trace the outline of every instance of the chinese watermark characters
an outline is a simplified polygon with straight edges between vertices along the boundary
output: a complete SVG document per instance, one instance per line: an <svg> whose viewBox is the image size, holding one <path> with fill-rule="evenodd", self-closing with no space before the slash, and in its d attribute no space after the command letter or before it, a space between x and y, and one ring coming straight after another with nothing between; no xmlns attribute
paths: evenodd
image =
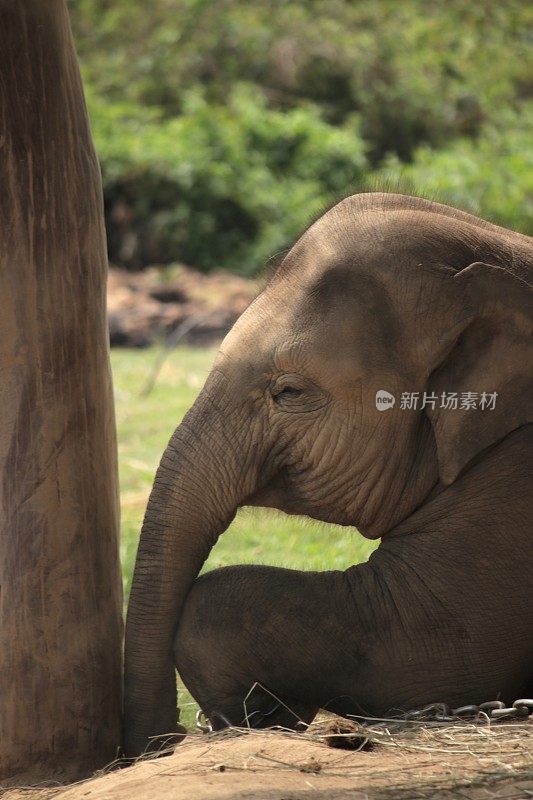
<svg viewBox="0 0 533 800"><path fill-rule="evenodd" d="M490 411L495 409L498 392L478 392L466 391L464 392L402 392L399 404L400 410L421 410L425 409L462 410L471 411L475 410ZM375 399L376 407L379 411L385 411L391 409L394 405L397 399L384 389L377 391Z"/></svg>

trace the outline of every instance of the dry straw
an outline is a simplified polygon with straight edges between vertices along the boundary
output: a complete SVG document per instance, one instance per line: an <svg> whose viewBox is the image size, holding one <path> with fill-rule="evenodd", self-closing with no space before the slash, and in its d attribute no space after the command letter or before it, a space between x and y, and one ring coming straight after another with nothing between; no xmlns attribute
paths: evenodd
<svg viewBox="0 0 533 800"><path fill-rule="evenodd" d="M321 715L304 734L282 729L229 728L219 732L189 734L176 751L184 755L201 744L201 757L168 760L142 756L135 763L149 764L159 775L204 774L210 770L255 773L290 770L352 779L354 787L367 792L369 797L381 800L428 800L438 792L440 797L466 799L473 791L482 791L485 798L505 796L506 800L524 800L533 793L517 785L533 779L533 724L529 722L470 723L460 720L448 725L392 720L376 720L363 726L331 715ZM19 787L17 795L22 800L57 800L70 786ZM243 755L242 749L224 748L224 763L218 756L219 744L245 738L253 745L253 751ZM268 746L278 744L284 741L283 758L272 757ZM312 743L312 757L302 760L301 744ZM117 760L93 777L98 777L125 765ZM294 742L294 759L290 742ZM498 788L504 789L504 795L500 795Z"/></svg>

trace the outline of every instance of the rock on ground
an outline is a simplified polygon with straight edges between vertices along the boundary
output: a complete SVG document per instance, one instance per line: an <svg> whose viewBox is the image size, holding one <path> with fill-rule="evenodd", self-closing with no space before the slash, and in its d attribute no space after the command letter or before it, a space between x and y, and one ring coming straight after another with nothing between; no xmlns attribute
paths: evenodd
<svg viewBox="0 0 533 800"><path fill-rule="evenodd" d="M224 337L236 320L258 293L260 283L222 271L203 274L182 266L163 269L151 268L139 273L134 273L111 267L108 280L108 311L111 346L145 347L155 343L171 344L178 341L183 343L207 345Z"/></svg>

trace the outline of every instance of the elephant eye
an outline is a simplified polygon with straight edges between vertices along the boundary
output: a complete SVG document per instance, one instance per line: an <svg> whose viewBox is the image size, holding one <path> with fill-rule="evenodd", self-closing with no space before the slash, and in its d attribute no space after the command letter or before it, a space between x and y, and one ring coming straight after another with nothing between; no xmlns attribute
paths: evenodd
<svg viewBox="0 0 533 800"><path fill-rule="evenodd" d="M284 375L279 377L271 388L271 393L273 400L276 404L280 405L294 401L301 397L304 393L304 386L301 377L297 375Z"/></svg>
<svg viewBox="0 0 533 800"><path fill-rule="evenodd" d="M279 377L270 388L270 392L274 403L285 411L298 413L310 411L315 411L324 406L329 400L328 395L315 384L299 375L295 374L293 375L284 375Z"/></svg>
<svg viewBox="0 0 533 800"><path fill-rule="evenodd" d="M282 402L300 397L304 391L299 388L290 386L286 386L277 392L273 397L275 402L281 403Z"/></svg>

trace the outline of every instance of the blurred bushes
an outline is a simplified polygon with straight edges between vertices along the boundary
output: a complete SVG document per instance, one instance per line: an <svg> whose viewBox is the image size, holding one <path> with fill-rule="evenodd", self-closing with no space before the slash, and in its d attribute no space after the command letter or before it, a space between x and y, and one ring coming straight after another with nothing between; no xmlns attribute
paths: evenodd
<svg viewBox="0 0 533 800"><path fill-rule="evenodd" d="M530 231L532 123L533 72L531 38L533 7L521 0L467 4L459 0L261 0L155 0L147 6L138 0L71 0L71 14L86 85L94 133L102 165L111 260L135 269L149 263L182 260L205 270L217 265L254 273L269 255L286 247L313 216L339 196L360 190L384 175L468 208L509 226Z"/></svg>
<svg viewBox="0 0 533 800"><path fill-rule="evenodd" d="M312 215L318 213L334 195L363 178L366 162L356 119L346 119L343 125L334 127L323 121L315 109L300 107L281 112L267 108L250 87L236 86L230 91L226 105L209 104L199 91L191 91L184 99L182 114L171 119L159 119L153 115L140 120L131 106L105 103L89 94L93 130L102 165L110 259L136 269L148 263L166 263L178 259L203 269L226 267L253 273L274 253L296 237Z"/></svg>
<svg viewBox="0 0 533 800"><path fill-rule="evenodd" d="M480 136L475 140L464 138L451 143L448 147L436 151L426 146L415 151L413 164L403 165L396 156L391 156L376 179L382 178L387 185L400 187L403 192L421 192L442 202L457 206L474 214L533 236L533 103L525 104L521 116L503 115L498 126L490 124L484 127Z"/></svg>

